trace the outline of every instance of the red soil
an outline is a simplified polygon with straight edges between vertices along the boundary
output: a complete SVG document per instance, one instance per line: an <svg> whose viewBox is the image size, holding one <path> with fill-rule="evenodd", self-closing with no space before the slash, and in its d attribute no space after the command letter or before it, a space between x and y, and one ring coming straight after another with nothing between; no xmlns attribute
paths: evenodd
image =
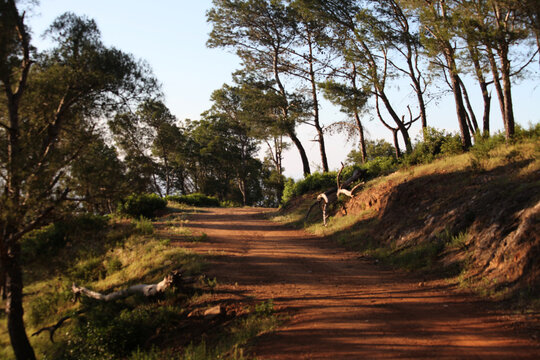
<svg viewBox="0 0 540 360"><path fill-rule="evenodd" d="M540 345L532 328L538 328L538 319L531 316L510 315L499 310L494 304L457 292L442 282L422 282L408 275L384 269L354 252L347 251L328 240L308 235L304 231L288 229L262 218L261 214L268 210L243 208L239 209L206 209L200 213L190 215L188 226L196 233L205 233L209 236L204 242L188 244L197 252L210 254L211 263L207 275L218 279L218 296L224 301L251 299L258 301L273 299L276 309L290 315L289 320L274 333L259 336L253 348L253 355L261 359L534 359L540 358Z"/></svg>

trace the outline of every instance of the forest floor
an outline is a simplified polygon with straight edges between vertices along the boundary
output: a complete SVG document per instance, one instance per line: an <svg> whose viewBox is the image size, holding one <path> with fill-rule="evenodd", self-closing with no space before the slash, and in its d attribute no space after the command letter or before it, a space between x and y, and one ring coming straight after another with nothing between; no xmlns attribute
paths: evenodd
<svg viewBox="0 0 540 360"><path fill-rule="evenodd" d="M332 240L311 235L302 230L293 230L266 219L264 215L273 210L246 208L202 209L188 216L185 225L195 233L206 233L204 241L178 244L209 257L207 276L218 280L212 301L226 303L264 301L272 298L277 313L286 314L286 322L274 332L259 336L251 349L251 355L261 359L434 359L537 359L540 352L538 337L538 319L531 316L504 311L496 304L459 291L443 280L425 281L412 275L388 269L341 247Z"/></svg>

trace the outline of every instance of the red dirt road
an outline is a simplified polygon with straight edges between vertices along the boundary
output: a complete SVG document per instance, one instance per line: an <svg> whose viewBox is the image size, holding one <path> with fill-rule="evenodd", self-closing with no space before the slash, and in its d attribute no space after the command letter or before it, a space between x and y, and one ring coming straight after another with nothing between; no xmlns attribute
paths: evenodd
<svg viewBox="0 0 540 360"><path fill-rule="evenodd" d="M302 231L288 229L260 217L265 210L244 208L240 209L206 209L201 213L189 215L189 226L194 232L205 233L209 236L205 242L192 244L194 251L212 254L208 276L218 278L220 293L236 299L252 298L258 301L273 299L276 308L290 314L290 319L274 333L260 336L253 349L253 354L260 359L521 359L540 359L540 344L516 322L516 318L497 312L491 304L452 291L441 285L427 284L421 287L418 280L396 272L385 270L352 252L348 252L328 240L311 236ZM528 324L538 325L529 319Z"/></svg>

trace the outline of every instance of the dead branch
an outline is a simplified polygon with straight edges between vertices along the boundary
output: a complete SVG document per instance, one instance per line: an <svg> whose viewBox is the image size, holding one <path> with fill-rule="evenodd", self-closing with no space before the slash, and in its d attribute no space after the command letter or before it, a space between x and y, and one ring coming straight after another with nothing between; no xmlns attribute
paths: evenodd
<svg viewBox="0 0 540 360"><path fill-rule="evenodd" d="M54 335L55 331L61 327L65 321L66 321L71 318L81 314L85 312L85 309L81 309L74 313L63 317L55 324L50 326L44 327L33 333L32 336L36 336L40 334L40 333L44 331L48 331L49 332L49 336L51 343L54 343Z"/></svg>
<svg viewBox="0 0 540 360"><path fill-rule="evenodd" d="M323 225L326 226L328 217L327 211L328 205L337 201L340 194L342 194L352 198L354 191L364 184L364 181L356 185L350 190L347 189L351 184L360 179L364 172L357 169L354 172L342 185L341 182L341 174L344 168L344 164L342 162L342 166L338 173L337 178L337 186L325 192L318 195L316 199L316 202L311 205L305 217L306 221L310 213L315 206L315 205L319 205L323 218Z"/></svg>

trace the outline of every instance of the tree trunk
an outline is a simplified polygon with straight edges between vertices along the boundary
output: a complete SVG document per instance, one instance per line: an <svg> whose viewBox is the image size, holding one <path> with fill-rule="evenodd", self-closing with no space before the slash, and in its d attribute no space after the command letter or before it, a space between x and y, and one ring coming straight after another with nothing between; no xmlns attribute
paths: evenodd
<svg viewBox="0 0 540 360"><path fill-rule="evenodd" d="M478 123L473 109L469 99L468 93L464 84L462 80L460 78L460 83L467 108L469 114L468 119L470 123L469 126L472 134L476 134L479 130Z"/></svg>
<svg viewBox="0 0 540 360"><path fill-rule="evenodd" d="M313 66L313 52L311 39L308 34L309 54L309 71L311 86L311 92L313 103L313 107L314 125L317 131L321 160L323 172L328 172L329 170L325 146L324 136L322 127L320 125L320 116L316 82L315 73Z"/></svg>
<svg viewBox="0 0 540 360"><path fill-rule="evenodd" d="M283 84L280 79L278 65L278 50L276 49L273 60L273 70L274 78L279 89L279 93L283 98L285 103L282 107L281 111L285 122L289 122L288 104L287 95ZM288 124L286 127L287 134L291 139L297 148L300 154L303 166L303 172L305 176L310 174L310 168L308 159L305 151L300 141L296 135L295 130L295 124Z"/></svg>
<svg viewBox="0 0 540 360"><path fill-rule="evenodd" d="M412 145L408 131L408 130L403 121L399 117L393 108L391 104L384 91L379 91L380 97L383 101L387 110L397 126L399 131L401 134L405 144L407 154L408 153L412 152ZM393 135L397 138L397 133ZM398 150L399 153L399 147Z"/></svg>
<svg viewBox="0 0 540 360"><path fill-rule="evenodd" d="M480 84L482 92L483 101L484 101L483 123L483 136L487 137L490 133L490 115L491 101L491 97L487 89L487 85L485 82Z"/></svg>
<svg viewBox="0 0 540 360"><path fill-rule="evenodd" d="M396 159L399 159L401 156L401 152L399 146L398 134L398 130L394 128L393 133L393 140L395 151L395 155Z"/></svg>
<svg viewBox="0 0 540 360"><path fill-rule="evenodd" d="M306 176L310 174L310 168L308 159L305 151L300 141L296 135L296 134L293 128L292 130L289 130L288 135L297 148L300 154L303 166L303 172L304 176Z"/></svg>
<svg viewBox="0 0 540 360"><path fill-rule="evenodd" d="M362 163L365 163L367 160L367 152L364 133L363 125L362 124L359 115L357 111L355 111L354 114L355 119L357 128L359 133L359 139L361 155L362 159Z"/></svg>
<svg viewBox="0 0 540 360"><path fill-rule="evenodd" d="M420 112L422 130L427 129L427 118L425 100L424 102L422 87L420 82L421 76L416 77L416 73L412 58L413 53L412 46L408 40L407 45L407 61L409 69L409 76L413 84L413 88L416 94Z"/></svg>
<svg viewBox="0 0 540 360"><path fill-rule="evenodd" d="M358 110L358 101L357 96L358 90L356 81L357 73L356 64L352 61L352 76L351 81L353 88L355 100L354 118L356 123L357 128L359 132L359 140L362 159L362 163L365 163L367 160L367 153L365 141L364 131L363 127Z"/></svg>
<svg viewBox="0 0 540 360"><path fill-rule="evenodd" d="M6 288L7 296L6 307L8 332L13 349L17 360L35 360L35 355L27 336L23 319L24 312L22 304L23 294L23 283L21 267L19 262L20 256L20 246L17 242L11 243L9 237L3 239L5 247L2 256L2 266L4 267L6 275Z"/></svg>
<svg viewBox="0 0 540 360"><path fill-rule="evenodd" d="M468 150L471 145L471 137L469 132L466 118L467 116L463 101L463 97L461 89L461 81L457 71L452 48L450 44L446 44L446 48L444 50L453 92L456 106L456 110L460 129L462 146L464 150Z"/></svg>
<svg viewBox="0 0 540 360"><path fill-rule="evenodd" d="M504 94L502 86L500 82L500 76L494 55L491 49L487 49L487 53L490 65L492 71L493 79L498 98L502 117L503 117L503 121L506 129L506 122L507 124L505 108L506 110L505 99Z"/></svg>
<svg viewBox="0 0 540 360"><path fill-rule="evenodd" d="M510 62L508 58L508 48L504 45L499 52L499 56L501 60L501 72L503 85L504 107L505 130L506 138L507 140L511 140L514 136L515 130L515 124L513 111L512 94L511 96Z"/></svg>
<svg viewBox="0 0 540 360"><path fill-rule="evenodd" d="M479 51L474 45L470 44L468 46L469 54L474 65L477 80L481 90L483 100L484 108L483 110L482 131L483 136L489 136L490 130L490 119L491 97L488 90L488 86L480 63L479 56Z"/></svg>

